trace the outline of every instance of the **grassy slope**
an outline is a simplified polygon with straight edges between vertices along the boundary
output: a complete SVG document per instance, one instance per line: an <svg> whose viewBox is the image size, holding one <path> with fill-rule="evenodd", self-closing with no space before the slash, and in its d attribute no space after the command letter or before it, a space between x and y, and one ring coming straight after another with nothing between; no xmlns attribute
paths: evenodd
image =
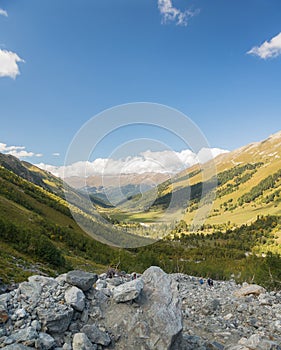
<svg viewBox="0 0 281 350"><path fill-rule="evenodd" d="M0 195L0 219L4 219L26 229L36 232L40 231L42 220L49 222L61 228L67 228L73 232L77 236L85 237L85 234L73 219L44 204L38 202L26 194L25 199L43 214L36 214L33 210L29 210L17 203ZM23 280L29 275L34 274L34 270L32 267L37 266L39 260L38 270L50 274L56 274L57 268L50 265L39 259L23 253L18 249L15 248L10 244L0 239L0 266L1 276L7 281L12 279L17 282ZM86 257L85 254L73 253L71 249L65 244L53 241L63 254L67 262L75 268L82 268L88 270L95 270L100 271L105 269L105 266L97 263L91 259ZM108 254L110 255L111 248L108 248Z"/></svg>
<svg viewBox="0 0 281 350"><path fill-rule="evenodd" d="M26 230L34 235L45 235L55 246L62 254L66 261L66 265L62 269L64 270L70 267L75 268L82 268L88 270L102 271L115 260L118 250L95 241L85 234L73 219L68 210L67 204L63 199L52 193L19 177L12 172L0 167L1 172L0 181L0 221L10 223L16 227ZM58 271L62 272L57 266L53 266L45 261L26 252L21 251L20 244L16 244L0 236L0 255L1 253L0 266L1 276L5 281L10 280L12 276L15 281L19 281L25 279L27 275L34 273L33 267L29 272L30 267L39 265L38 269L44 272L55 274ZM54 179L48 174L42 173L47 181L52 182L52 185L58 194L62 181ZM96 224L96 227L102 231L103 226Z"/></svg>
<svg viewBox="0 0 281 350"><path fill-rule="evenodd" d="M239 225L254 221L258 215L281 215L281 205L279 201L268 203L263 202L264 197L271 194L275 191L281 189L281 180L276 184L276 188L265 191L262 197L256 199L250 203L247 203L230 211L225 211L222 205L230 200L235 204L242 195L249 192L251 188L257 185L265 178L281 169L281 132L264 141L246 146L230 153L221 155L215 159L215 163L218 174L240 166L262 162L262 166L258 167L256 172L245 183L241 183L234 191L221 197L217 197L213 204L212 210L206 222L208 224L222 224L229 221L235 225ZM158 198L165 200L165 196L173 191L181 190L190 186L195 185L202 181L202 176L199 165L195 165L190 169L179 174L174 178L172 184L162 184L161 191L159 191ZM159 206L152 206L148 212L126 215L125 220L136 220L146 222L152 221L156 218L161 217L161 211ZM191 222L197 211L186 212L185 219L187 223ZM231 179L216 189L221 190L229 185L234 183L234 179ZM122 213L118 213L118 218L122 220Z"/></svg>

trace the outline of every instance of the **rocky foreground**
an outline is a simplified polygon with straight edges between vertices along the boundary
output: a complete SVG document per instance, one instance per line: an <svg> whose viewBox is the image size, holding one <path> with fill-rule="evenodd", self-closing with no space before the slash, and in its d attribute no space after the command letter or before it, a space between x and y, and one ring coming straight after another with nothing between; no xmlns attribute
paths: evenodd
<svg viewBox="0 0 281 350"><path fill-rule="evenodd" d="M18 288L8 293L0 295L0 347L7 350L49 349L70 350L124 349L129 350L181 350L262 350L281 349L281 292L266 292L262 287L255 285L237 285L234 281L224 282L215 281L214 286L210 288L205 282L202 286L197 278L181 274L168 275L157 267L151 267L135 279L129 275L108 278L106 274L98 275L81 271L72 271L54 279L42 276L32 276L25 282L21 283Z"/></svg>

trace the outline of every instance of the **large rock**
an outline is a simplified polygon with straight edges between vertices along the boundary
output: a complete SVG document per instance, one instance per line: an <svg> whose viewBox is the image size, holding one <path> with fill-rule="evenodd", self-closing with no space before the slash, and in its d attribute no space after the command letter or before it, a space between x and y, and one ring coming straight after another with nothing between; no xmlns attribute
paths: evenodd
<svg viewBox="0 0 281 350"><path fill-rule="evenodd" d="M107 333L102 331L95 325L87 325L82 328L82 332L84 332L91 342L105 346L109 345L111 341L111 339Z"/></svg>
<svg viewBox="0 0 281 350"><path fill-rule="evenodd" d="M182 323L181 304L178 292L178 283L158 267L151 267L143 273L142 279L144 284L143 289L134 307L127 303L111 303L105 313L104 318L106 326L112 333L115 339L119 339L116 345L117 350L134 349L144 349L148 350L161 349L170 350L181 349L179 344L181 340Z"/></svg>
<svg viewBox="0 0 281 350"><path fill-rule="evenodd" d="M28 297L29 301L35 306L38 302L40 299L40 298L42 291L42 286L39 282L35 282L34 279L30 282L24 282L20 283L19 288L20 294L21 294Z"/></svg>
<svg viewBox="0 0 281 350"><path fill-rule="evenodd" d="M48 350L54 347L55 345L55 339L48 334L46 333L39 333L38 344L37 342L38 347L42 350Z"/></svg>
<svg viewBox="0 0 281 350"><path fill-rule="evenodd" d="M86 272L78 270L74 270L67 273L66 277L66 281L70 284L79 288L84 291L86 291L90 289L97 280L98 279L98 275L93 273Z"/></svg>
<svg viewBox="0 0 281 350"><path fill-rule="evenodd" d="M67 330L68 327L71 321L71 320L73 313L73 309L69 306L58 304L57 304L55 309L50 309L38 308L37 311L38 316L43 326L43 327L47 328L48 332L51 333L62 333Z"/></svg>
<svg viewBox="0 0 281 350"><path fill-rule="evenodd" d="M16 342L22 342L29 341L37 339L38 335L37 330L32 327L29 327L22 329L12 334L10 338L14 340Z"/></svg>
<svg viewBox="0 0 281 350"><path fill-rule="evenodd" d="M250 285L246 285L239 289L234 292L234 295L237 297L243 297L249 295L259 295L266 292L266 290L262 287L258 285L254 284L248 284Z"/></svg>
<svg viewBox="0 0 281 350"><path fill-rule="evenodd" d="M136 279L118 286L113 289L113 299L117 302L125 302L130 301L138 297L143 288L144 284L142 280L140 279Z"/></svg>
<svg viewBox="0 0 281 350"><path fill-rule="evenodd" d="M32 283L36 283L43 287L46 286L50 287L55 288L58 286L58 282L53 278L51 277L47 277L39 275L34 275L29 277L28 276L28 281Z"/></svg>
<svg viewBox="0 0 281 350"><path fill-rule="evenodd" d="M91 342L85 333L76 333L73 338L73 342L72 344L73 350L96 350L97 348L97 346L91 343Z"/></svg>
<svg viewBox="0 0 281 350"><path fill-rule="evenodd" d="M74 286L73 286L65 291L65 299L66 303L72 306L75 310L79 311L83 311L83 310L85 306L85 296L83 292L78 288Z"/></svg>

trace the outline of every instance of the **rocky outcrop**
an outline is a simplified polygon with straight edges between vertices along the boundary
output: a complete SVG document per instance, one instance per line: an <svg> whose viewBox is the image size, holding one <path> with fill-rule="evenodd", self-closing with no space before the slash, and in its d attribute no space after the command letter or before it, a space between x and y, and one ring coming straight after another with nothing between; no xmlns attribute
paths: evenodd
<svg viewBox="0 0 281 350"><path fill-rule="evenodd" d="M177 286L177 282L158 267L150 267L141 277L142 283L138 284L144 288L135 300L133 304L117 304L112 301L105 314L105 324L112 334L114 339L119 340L116 344L118 349L177 349L181 339L182 322L181 307ZM129 285L135 287L138 283L131 281ZM120 289L120 285L116 288Z"/></svg>
<svg viewBox="0 0 281 350"><path fill-rule="evenodd" d="M281 292L268 292L260 286L247 285L239 286L233 281L215 281L213 287L209 287L205 282L202 286L197 278L181 274L168 275L158 267L150 267L141 275L136 276L127 275L106 277L106 274L98 275L73 271L55 278L40 276L32 276L25 282L21 283L18 288L0 296L0 348L8 350L99 350L105 349L132 350L281 350Z"/></svg>
<svg viewBox="0 0 281 350"><path fill-rule="evenodd" d="M133 280L131 275L109 278L104 274L100 276L80 271L72 271L55 279L42 276L31 276L28 282L21 283L19 288L0 298L1 306L3 310L2 323L0 330L0 345L6 349L13 349L13 347L24 350L26 346L43 350L49 350L57 348L64 350L95 350L104 348L119 349L176 349L181 339L182 321L181 306L177 288L177 282L159 268L151 267L139 278Z"/></svg>

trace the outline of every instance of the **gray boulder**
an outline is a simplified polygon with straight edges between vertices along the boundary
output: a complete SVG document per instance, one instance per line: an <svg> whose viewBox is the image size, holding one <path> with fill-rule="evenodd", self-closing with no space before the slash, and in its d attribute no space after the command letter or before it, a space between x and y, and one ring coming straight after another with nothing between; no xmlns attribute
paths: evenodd
<svg viewBox="0 0 281 350"><path fill-rule="evenodd" d="M53 278L51 277L47 277L39 275L34 275L29 277L28 276L28 281L32 283L36 283L43 287L46 286L50 287L55 288L58 286L58 282Z"/></svg>
<svg viewBox="0 0 281 350"><path fill-rule="evenodd" d="M243 297L249 295L259 295L265 293L266 291L264 288L258 285L254 284L248 284L250 285L246 285L239 289L234 292L234 296L239 297Z"/></svg>
<svg viewBox="0 0 281 350"><path fill-rule="evenodd" d="M137 300L137 304L133 307L127 303L111 303L105 312L104 319L106 328L110 330L114 337L117 341L116 348L121 350L130 349L144 349L149 350L160 349L171 350L180 349L182 325L181 303L177 289L178 283L158 267L151 267L144 272L142 277L143 285L143 289Z"/></svg>
<svg viewBox="0 0 281 350"><path fill-rule="evenodd" d="M72 306L75 310L79 311L83 311L83 310L85 306L85 296L83 292L78 288L74 286L73 286L65 291L65 299L66 303Z"/></svg>
<svg viewBox="0 0 281 350"><path fill-rule="evenodd" d="M48 334L46 333L39 333L39 336L37 344L38 346L41 350L48 350L54 347L55 345L55 339Z"/></svg>
<svg viewBox="0 0 281 350"><path fill-rule="evenodd" d="M97 349L97 345L92 344L91 342L85 333L76 333L73 338L73 341L72 346L73 350L95 350Z"/></svg>
<svg viewBox="0 0 281 350"><path fill-rule="evenodd" d="M93 273L86 272L78 270L74 270L69 272L68 272L66 276L66 281L70 284L79 288L84 291L86 291L90 289L97 280L98 279L98 275Z"/></svg>
<svg viewBox="0 0 281 350"><path fill-rule="evenodd" d="M18 342L24 342L34 340L38 338L38 334L36 330L32 327L29 327L22 329L12 334L10 337L13 341Z"/></svg>
<svg viewBox="0 0 281 350"><path fill-rule="evenodd" d="M143 288L144 284L144 283L141 279L137 279L120 285L114 288L112 292L113 292L113 298L117 303L130 301L138 297Z"/></svg>
<svg viewBox="0 0 281 350"><path fill-rule="evenodd" d="M24 282L20 283L19 288L20 294L21 294L28 297L31 304L35 305L39 302L42 291L42 287L41 284L33 280L30 282Z"/></svg>
<svg viewBox="0 0 281 350"><path fill-rule="evenodd" d="M73 313L73 309L69 306L58 304L57 304L55 309L49 309L39 308L38 307L37 312L39 319L43 326L47 328L48 332L53 333L61 333L67 330L71 321L71 320Z"/></svg>
<svg viewBox="0 0 281 350"><path fill-rule="evenodd" d="M102 331L95 325L87 325L82 328L82 332L84 332L91 342L97 344L105 346L107 346L110 344L111 340L111 339L107 333Z"/></svg>

